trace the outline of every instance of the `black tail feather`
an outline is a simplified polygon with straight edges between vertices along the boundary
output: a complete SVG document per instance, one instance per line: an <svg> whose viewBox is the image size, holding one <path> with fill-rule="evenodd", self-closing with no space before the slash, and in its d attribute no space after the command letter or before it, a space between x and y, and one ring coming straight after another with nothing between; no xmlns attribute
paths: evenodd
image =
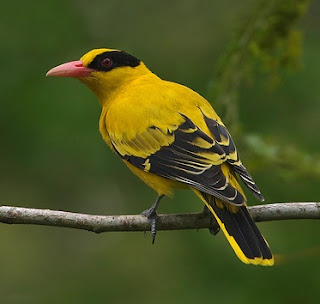
<svg viewBox="0 0 320 304"><path fill-rule="evenodd" d="M246 206L234 207L231 209L235 211L230 211L225 204L225 203L218 207L213 197L206 194L202 193L203 196L208 205L207 205L215 217L228 240L238 257L245 263L265 265L273 265L273 257L268 245L252 218L247 209Z"/></svg>

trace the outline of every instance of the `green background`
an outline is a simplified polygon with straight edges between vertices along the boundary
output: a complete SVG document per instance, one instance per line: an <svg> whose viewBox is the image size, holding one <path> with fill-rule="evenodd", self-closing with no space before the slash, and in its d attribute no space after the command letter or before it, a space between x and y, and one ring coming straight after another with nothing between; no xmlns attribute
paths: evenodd
<svg viewBox="0 0 320 304"><path fill-rule="evenodd" d="M43 76L51 67L64 62L78 59L91 48L104 47L122 49L142 59L150 69L163 78L185 84L205 96L218 59L233 36L233 29L256 1L198 1L194 0L174 1L84 1L58 0L6 2L1 3L0 31L1 35L0 63L0 196L1 204L17 206L54 209L95 214L136 214L149 207L156 195L133 175L101 139L98 130L100 107L94 95L80 83L72 79L48 79ZM156 244L152 247L150 234L145 238L143 233L106 233L98 235L84 231L36 226L0 225L0 291L1 303L287 303L315 303L319 296L320 268L320 229L318 220L259 223L279 262L277 266L270 268L246 266L237 259L221 233L214 237L206 230L159 232ZM319 138L320 20L320 4L314 1L302 23L304 33L302 67L298 72L284 73L281 86L271 92L266 92L263 83L257 79L254 86L244 88L239 96L240 116L243 131L265 137L276 136L284 146L288 144L295 146L306 155L317 155L320 148ZM268 202L319 201L319 177L295 175L295 165L287 170L293 174L280 174L278 165L252 164L246 151L240 151L242 159L254 177ZM160 213L199 211L204 207L191 191L180 191L171 199L164 199L160 208Z"/></svg>

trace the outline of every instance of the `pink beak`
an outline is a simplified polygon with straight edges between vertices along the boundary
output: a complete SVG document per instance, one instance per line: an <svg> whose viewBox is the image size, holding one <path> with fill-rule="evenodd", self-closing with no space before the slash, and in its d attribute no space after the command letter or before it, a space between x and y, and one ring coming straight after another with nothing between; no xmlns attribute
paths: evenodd
<svg viewBox="0 0 320 304"><path fill-rule="evenodd" d="M81 77L88 77L95 70L83 66L83 62L79 60L80 61L74 61L65 63L51 69L47 72L46 76L65 77L76 77L74 78Z"/></svg>

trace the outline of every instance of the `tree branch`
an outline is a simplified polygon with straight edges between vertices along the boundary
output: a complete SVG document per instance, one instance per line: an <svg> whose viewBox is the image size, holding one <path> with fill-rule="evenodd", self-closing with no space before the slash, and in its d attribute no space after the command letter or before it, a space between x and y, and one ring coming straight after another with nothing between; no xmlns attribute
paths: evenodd
<svg viewBox="0 0 320 304"><path fill-rule="evenodd" d="M0 206L0 222L8 224L28 224L50 226L72 228L92 231L98 233L102 232L121 231L146 231L150 230L150 224L147 218L141 215L118 215L110 216L92 215L43 209L37 209L7 206ZM249 207L249 211L256 222L280 220L299 219L320 219L320 202L305 202L303 203L282 203L268 204L251 207ZM158 230L203 229L201 228L217 227L217 223L210 223L210 217L202 213L192 213L188 214L177 214L159 215L158 226Z"/></svg>

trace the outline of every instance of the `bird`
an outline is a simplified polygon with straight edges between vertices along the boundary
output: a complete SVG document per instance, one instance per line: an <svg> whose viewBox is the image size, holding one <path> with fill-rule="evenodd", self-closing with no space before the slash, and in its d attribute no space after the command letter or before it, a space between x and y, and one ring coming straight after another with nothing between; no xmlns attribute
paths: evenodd
<svg viewBox="0 0 320 304"><path fill-rule="evenodd" d="M99 129L103 139L107 144L122 160L130 170L157 193L157 199L151 207L142 213L150 220L153 242L157 231L157 210L160 200L165 196L172 196L173 190L189 188L204 202L204 208L217 222L237 256L243 263L257 265L270 266L274 265L274 258L267 242L256 225L247 208L247 199L240 185L239 180L262 202L264 199L258 187L242 162L233 140L228 130L209 102L195 91L183 85L162 79L148 69L144 63L136 57L118 49L98 48L87 52L78 60L59 65L49 70L45 76L66 77L76 78L86 85L97 97L102 109L99 124Z"/></svg>

